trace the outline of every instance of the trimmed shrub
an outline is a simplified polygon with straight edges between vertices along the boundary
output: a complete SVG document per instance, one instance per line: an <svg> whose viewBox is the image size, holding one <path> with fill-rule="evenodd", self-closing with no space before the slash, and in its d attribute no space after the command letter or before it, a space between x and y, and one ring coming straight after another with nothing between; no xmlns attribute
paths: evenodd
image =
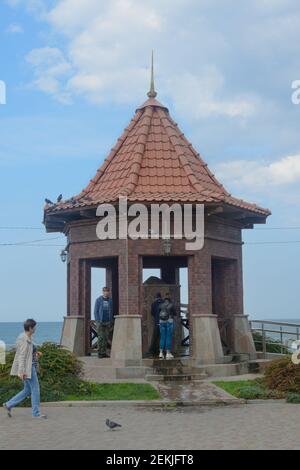
<svg viewBox="0 0 300 470"><path fill-rule="evenodd" d="M238 397L241 398L250 400L259 399L264 399L268 398L268 396L265 389L261 387L258 385L250 385L248 386L244 386L240 387L236 390L237 394Z"/></svg>
<svg viewBox="0 0 300 470"><path fill-rule="evenodd" d="M63 400L66 395L71 394L87 394L91 393L91 384L85 382L81 379L82 367L81 362L77 359L75 355L55 344L50 343L46 343L38 349L44 354L40 360L40 373L41 399L44 402ZM7 354L7 361L5 365L0 366L0 402L4 402L20 391L22 387L20 380L16 377L10 377L10 373L15 353L13 350ZM31 402L28 400L23 404L27 405Z"/></svg>
<svg viewBox="0 0 300 470"><path fill-rule="evenodd" d="M300 393L288 393L286 399L287 403L300 404Z"/></svg>
<svg viewBox="0 0 300 470"><path fill-rule="evenodd" d="M275 390L282 392L287 392L300 393L300 365L294 365L289 355L284 357L273 361L266 367L263 382L268 389Z"/></svg>
<svg viewBox="0 0 300 470"><path fill-rule="evenodd" d="M85 382L82 378L82 363L70 352L52 343L46 343L39 349L43 354L40 363L40 374L41 396L42 402L71 400L118 400L122 399L131 400L151 400L158 399L160 396L156 389L150 384L100 384ZM4 403L21 391L22 387L20 379L15 377L10 377L10 372L15 353L12 352L7 355L7 364L0 367L0 402ZM30 400L26 400L21 406L30 406Z"/></svg>

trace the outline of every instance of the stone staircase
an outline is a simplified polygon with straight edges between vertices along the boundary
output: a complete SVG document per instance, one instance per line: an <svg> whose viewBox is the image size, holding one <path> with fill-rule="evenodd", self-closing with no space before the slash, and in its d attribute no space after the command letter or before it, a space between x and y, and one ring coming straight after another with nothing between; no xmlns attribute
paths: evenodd
<svg viewBox="0 0 300 470"><path fill-rule="evenodd" d="M215 377L236 376L251 373L262 373L269 361L264 359L249 360L248 354L234 354L224 358L224 362L221 364L194 365L192 360L187 357L175 358L171 360L148 359L144 359L141 365L126 367L117 367L113 365L111 359L99 359L95 356L80 358L83 363L84 376L85 380L97 383L132 382L138 382L145 381L162 383L166 382L185 383L197 382L203 380L208 377Z"/></svg>
<svg viewBox="0 0 300 470"><path fill-rule="evenodd" d="M183 382L203 380L203 379L207 378L207 374L203 370L183 364L183 362L179 359L164 360L154 359L152 368L148 369L146 374L145 379L149 381L162 382Z"/></svg>
<svg viewBox="0 0 300 470"><path fill-rule="evenodd" d="M81 357L80 359L83 364L83 376L85 380L96 383L112 383L116 381L120 382L129 380L133 382L136 381L145 380L145 376L148 370L147 366L141 365L142 366L121 367L117 367L113 366L110 358L104 359L99 359L95 356L88 357Z"/></svg>

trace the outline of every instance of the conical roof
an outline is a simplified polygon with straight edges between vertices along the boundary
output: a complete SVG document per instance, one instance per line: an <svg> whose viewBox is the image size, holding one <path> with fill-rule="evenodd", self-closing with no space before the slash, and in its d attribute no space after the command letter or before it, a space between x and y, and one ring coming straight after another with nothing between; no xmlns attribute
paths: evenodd
<svg viewBox="0 0 300 470"><path fill-rule="evenodd" d="M63 201L54 205L46 206L45 213L50 213L95 206L101 203L112 203L117 202L120 196L127 196L129 202L156 203L225 203L267 217L271 211L232 197L210 171L207 165L189 142L171 117L167 108L151 96L136 112L130 123L116 143L95 176L81 193L67 201Z"/></svg>

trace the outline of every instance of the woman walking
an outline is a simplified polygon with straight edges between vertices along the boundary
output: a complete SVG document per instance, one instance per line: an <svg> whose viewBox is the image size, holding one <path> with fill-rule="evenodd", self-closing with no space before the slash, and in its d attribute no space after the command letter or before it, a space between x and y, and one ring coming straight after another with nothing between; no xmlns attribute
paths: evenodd
<svg viewBox="0 0 300 470"><path fill-rule="evenodd" d="M3 405L7 412L10 419L12 416L12 409L24 401L27 397L31 396L32 412L33 419L47 419L46 415L41 414L40 409L40 387L37 373L38 365L38 361L42 354L38 352L32 341L32 338L36 330L37 323L32 319L27 319L24 324L24 333L20 335L17 341L17 349L11 372L11 376L18 376L23 382L24 386L23 390L9 401Z"/></svg>

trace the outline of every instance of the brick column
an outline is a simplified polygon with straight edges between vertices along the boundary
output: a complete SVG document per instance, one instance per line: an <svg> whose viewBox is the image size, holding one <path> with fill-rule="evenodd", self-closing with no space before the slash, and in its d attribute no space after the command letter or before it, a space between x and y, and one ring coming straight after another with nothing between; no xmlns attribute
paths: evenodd
<svg viewBox="0 0 300 470"><path fill-rule="evenodd" d="M243 288L242 265L242 248L240 248L239 257L235 260L230 260L226 261L223 275L224 277L223 281L225 285L226 305L225 313L229 322L229 345L232 352L240 354L248 354L250 359L256 359L256 350L249 323L248 318L244 313L243 300Z"/></svg>
<svg viewBox="0 0 300 470"><path fill-rule="evenodd" d="M70 315L75 316L81 316L80 307L81 302L80 299L80 259L72 259L70 262Z"/></svg>
<svg viewBox="0 0 300 470"><path fill-rule="evenodd" d="M61 342L62 345L74 353L79 356L84 356L87 352L87 329L86 325L87 321L88 309L90 295L88 278L87 263L82 261L77 258L71 258L68 273L69 278L68 282L69 288L68 300L69 308L68 315L64 320Z"/></svg>
<svg viewBox="0 0 300 470"><path fill-rule="evenodd" d="M142 365L142 338L141 325L140 300L140 285L142 278L142 265L139 256L135 253L134 246L131 242L124 240L124 251L119 257L119 315L115 317L115 324L111 354L112 364L115 366L121 366Z"/></svg>
<svg viewBox="0 0 300 470"><path fill-rule="evenodd" d="M211 261L211 255L204 249L189 257L189 277L190 307L191 341L192 347L191 354L193 359L196 364L211 364L223 362L223 353L217 319L217 316L212 314L212 284Z"/></svg>

